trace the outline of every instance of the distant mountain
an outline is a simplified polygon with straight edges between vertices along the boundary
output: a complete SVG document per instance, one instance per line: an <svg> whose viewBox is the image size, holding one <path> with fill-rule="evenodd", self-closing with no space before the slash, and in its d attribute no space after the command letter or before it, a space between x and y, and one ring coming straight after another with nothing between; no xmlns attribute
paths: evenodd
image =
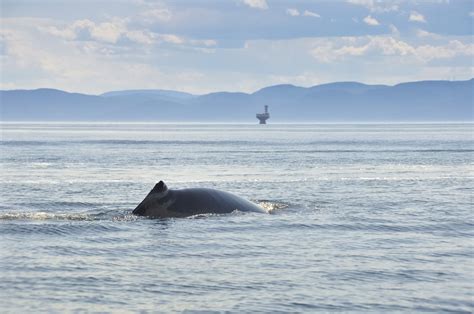
<svg viewBox="0 0 474 314"><path fill-rule="evenodd" d="M165 99L178 101L187 100L197 97L197 96L192 94L183 92L167 90L148 90L135 90L113 91L107 92L99 95L105 97L120 97L124 96L143 97L147 96L151 99L156 99L161 98Z"/></svg>
<svg viewBox="0 0 474 314"><path fill-rule="evenodd" d="M0 91L1 117L3 121L132 121L163 121L256 122L255 114L262 111L264 105L268 105L271 116L269 122L324 122L417 121L473 121L474 99L474 79L466 81L425 81L404 83L393 86L379 85L368 85L355 82L343 82L319 85L307 88L290 85L277 85L264 88L252 94L223 92L213 93L199 96L177 91L159 90L129 90L108 92L101 95L90 95L71 93L53 89L19 90Z"/></svg>

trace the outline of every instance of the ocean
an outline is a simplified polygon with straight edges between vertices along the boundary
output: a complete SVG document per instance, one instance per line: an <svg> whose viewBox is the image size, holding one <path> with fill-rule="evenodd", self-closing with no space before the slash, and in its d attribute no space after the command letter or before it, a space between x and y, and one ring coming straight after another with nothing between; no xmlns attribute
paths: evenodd
<svg viewBox="0 0 474 314"><path fill-rule="evenodd" d="M2 313L82 312L189 312L282 313L343 311L374 312L472 312L474 308L474 219L473 204L474 124L305 124L300 125L105 123L2 123L1 127L0 166L0 301ZM261 204L268 214L235 212L225 215L206 215L175 219L151 219L134 216L130 213L160 179L170 188L207 187L229 191Z"/></svg>

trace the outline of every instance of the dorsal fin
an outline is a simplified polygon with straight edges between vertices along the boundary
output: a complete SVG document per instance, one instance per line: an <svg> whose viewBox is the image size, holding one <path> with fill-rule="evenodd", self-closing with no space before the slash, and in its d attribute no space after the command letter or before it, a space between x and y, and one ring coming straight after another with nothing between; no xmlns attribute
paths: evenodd
<svg viewBox="0 0 474 314"><path fill-rule="evenodd" d="M167 191L168 189L166 185L163 181L159 181L152 190L153 193L163 193Z"/></svg>

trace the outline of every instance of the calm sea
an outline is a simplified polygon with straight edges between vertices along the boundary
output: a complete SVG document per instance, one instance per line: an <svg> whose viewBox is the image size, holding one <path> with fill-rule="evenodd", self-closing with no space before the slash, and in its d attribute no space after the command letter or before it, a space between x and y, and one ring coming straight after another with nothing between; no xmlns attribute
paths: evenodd
<svg viewBox="0 0 474 314"><path fill-rule="evenodd" d="M449 311L470 312L474 310L474 215L473 211L474 169L474 124L244 125L79 123L2 123L1 128L0 167L0 301L2 313L69 312L268 312L360 311L385 312ZM130 216L131 211L160 179L171 188L208 187L229 191L263 204L270 214L242 213L159 220Z"/></svg>

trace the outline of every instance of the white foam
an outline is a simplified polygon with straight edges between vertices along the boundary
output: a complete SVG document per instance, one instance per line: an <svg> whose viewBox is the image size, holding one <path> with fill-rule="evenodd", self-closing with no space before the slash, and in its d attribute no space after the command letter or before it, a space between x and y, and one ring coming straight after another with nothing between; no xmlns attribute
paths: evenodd
<svg viewBox="0 0 474 314"><path fill-rule="evenodd" d="M36 212L35 212L9 212L0 214L0 220L80 220L78 221L85 220L93 220L92 216L86 214L76 213L71 214L61 213Z"/></svg>

